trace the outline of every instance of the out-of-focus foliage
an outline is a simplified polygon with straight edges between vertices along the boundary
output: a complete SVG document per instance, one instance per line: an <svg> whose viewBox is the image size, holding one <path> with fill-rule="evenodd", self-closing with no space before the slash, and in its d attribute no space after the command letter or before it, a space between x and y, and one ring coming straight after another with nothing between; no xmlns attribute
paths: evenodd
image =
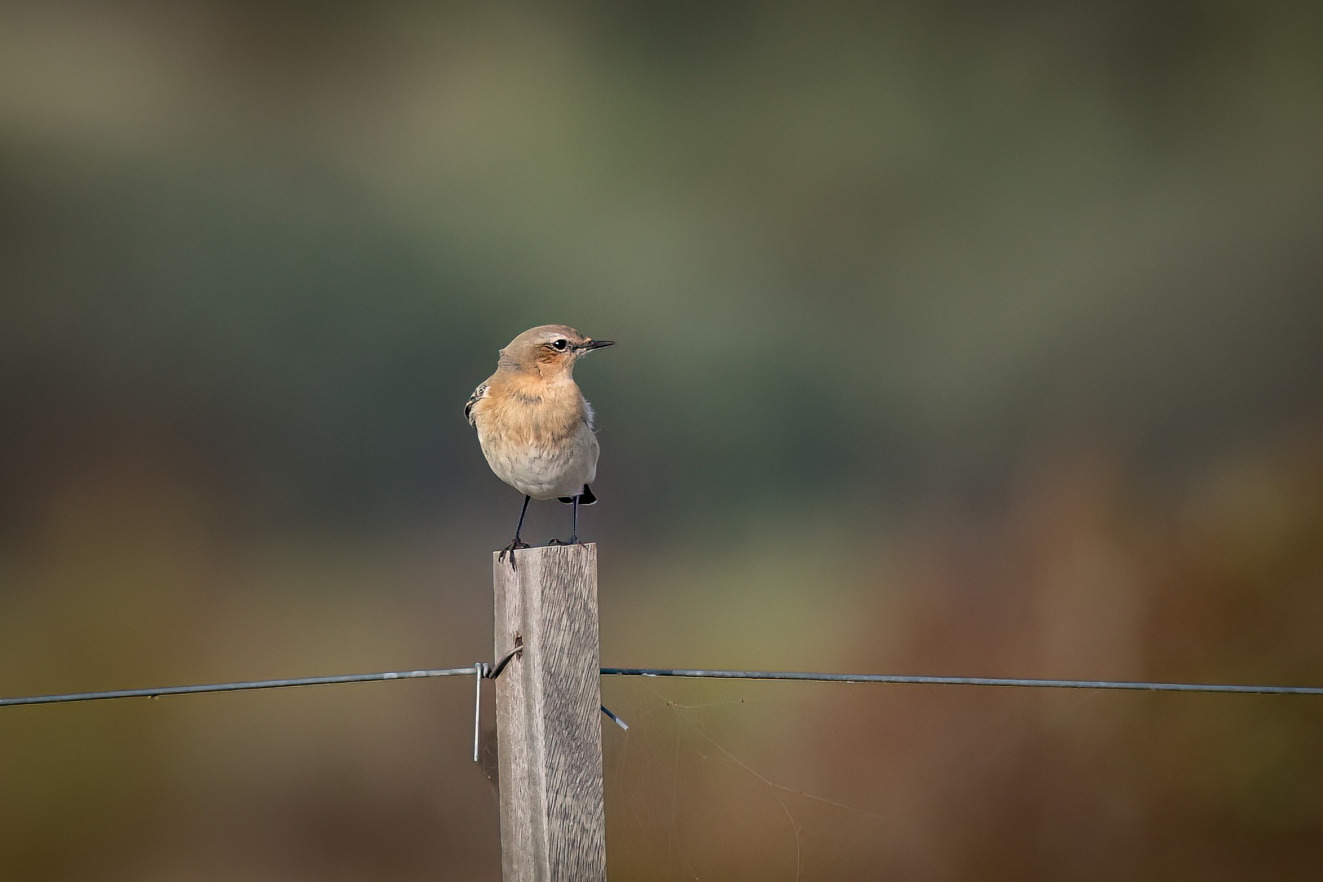
<svg viewBox="0 0 1323 882"><path fill-rule="evenodd" d="M604 662L626 664L1323 684L1323 16L1311 3L1058 5L946 3L855 9L800 5L445 5L394 1L369 4L6 3L0 23L0 695L456 664L492 657L486 551L507 541L519 498L488 473L460 409L505 342L527 326L555 320L621 343L580 366L577 378L597 407L604 460L582 533L600 543ZM634 729L606 732L612 874L625 878L1312 878L1323 852L1323 764L1313 754L1323 708L1311 700L1043 694L609 681L604 693ZM106 705L7 709L0 716L0 879L498 878L497 820L487 781L465 759L467 689L440 681ZM564 510L534 506L530 537L565 535Z"/></svg>

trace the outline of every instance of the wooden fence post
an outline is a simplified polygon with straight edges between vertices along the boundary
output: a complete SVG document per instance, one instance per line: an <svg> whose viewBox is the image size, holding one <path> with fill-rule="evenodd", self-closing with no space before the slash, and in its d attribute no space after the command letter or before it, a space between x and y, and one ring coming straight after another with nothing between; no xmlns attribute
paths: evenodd
<svg viewBox="0 0 1323 882"><path fill-rule="evenodd" d="M493 556L495 599L495 652L498 659L519 643L523 647L496 681L503 882L599 882L606 879L605 830L602 766L596 547L589 544L522 549L517 552L517 570Z"/></svg>

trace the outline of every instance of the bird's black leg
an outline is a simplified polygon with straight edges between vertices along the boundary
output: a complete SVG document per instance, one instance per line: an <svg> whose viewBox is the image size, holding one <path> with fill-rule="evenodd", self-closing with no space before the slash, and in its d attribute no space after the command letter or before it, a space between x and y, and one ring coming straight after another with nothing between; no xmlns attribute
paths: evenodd
<svg viewBox="0 0 1323 882"><path fill-rule="evenodd" d="M569 540L564 542L554 538L547 544L557 546L578 544L579 542L577 535L577 516L581 495L576 495L569 499L572 508L572 534Z"/></svg>
<svg viewBox="0 0 1323 882"><path fill-rule="evenodd" d="M526 543L522 542L520 538L520 534L522 526L531 497L526 494L523 504L513 540L510 544L500 551L497 559L503 561L508 553L512 569L516 569L515 556L516 549L531 547Z"/></svg>

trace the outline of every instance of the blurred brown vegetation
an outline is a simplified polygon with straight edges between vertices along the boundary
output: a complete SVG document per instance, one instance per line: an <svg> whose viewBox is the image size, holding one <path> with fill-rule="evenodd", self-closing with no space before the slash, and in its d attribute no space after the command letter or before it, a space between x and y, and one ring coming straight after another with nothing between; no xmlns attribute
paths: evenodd
<svg viewBox="0 0 1323 882"><path fill-rule="evenodd" d="M507 541L519 498L488 473L460 410L502 345L525 326L559 320L621 343L580 366L578 378L598 409L604 461L583 534L599 543L605 664L1323 685L1323 51L1323 16L1311 4L913 5L908 7L435 5L395 1L370 4L7 3L0 11L0 695L470 664L491 657L488 551ZM606 731L610 871L622 879L1313 879L1323 851L1322 703L1307 698L614 680L603 695L633 728ZM0 721L0 880L497 879L498 820L489 785L468 758L468 683L432 681L4 710ZM565 511L531 510L531 538L565 534Z"/></svg>

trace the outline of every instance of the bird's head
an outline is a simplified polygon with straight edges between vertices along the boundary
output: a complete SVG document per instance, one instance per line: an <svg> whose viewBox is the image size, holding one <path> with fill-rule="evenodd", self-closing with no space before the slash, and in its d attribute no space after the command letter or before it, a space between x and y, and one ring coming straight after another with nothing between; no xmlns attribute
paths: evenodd
<svg viewBox="0 0 1323 882"><path fill-rule="evenodd" d="M583 335L573 328L563 325L544 325L527 330L519 335L500 351L500 366L522 370L534 371L549 379L560 374L570 374L577 359L596 349L612 345L614 341L595 339Z"/></svg>

